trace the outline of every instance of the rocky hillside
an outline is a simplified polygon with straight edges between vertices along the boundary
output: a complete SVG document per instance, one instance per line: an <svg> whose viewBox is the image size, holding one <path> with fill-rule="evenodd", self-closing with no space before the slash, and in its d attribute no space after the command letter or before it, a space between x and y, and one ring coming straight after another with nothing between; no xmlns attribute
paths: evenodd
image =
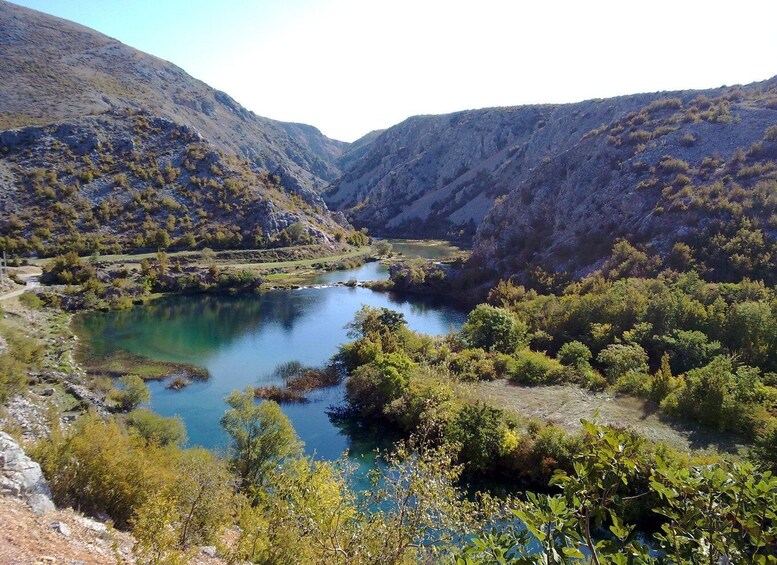
<svg viewBox="0 0 777 565"><path fill-rule="evenodd" d="M0 59L2 63L2 79L0 83L0 130L26 126L70 121L85 116L101 114L119 109L141 110L193 128L220 151L247 159L265 171L280 176L283 186L298 190L318 190L340 174L335 162L348 144L330 139L311 126L284 123L258 116L242 107L227 95L193 78L174 65L130 47L88 28L0 0Z"/></svg>
<svg viewBox="0 0 777 565"><path fill-rule="evenodd" d="M475 238L475 262L504 274L517 273L529 263L540 263L544 268L586 272L605 259L618 237L648 245L665 254L679 241L695 245L718 232L720 221L728 225L727 238L738 231L729 219L747 216L750 230L761 229L765 238L772 238L771 208L760 204L772 190L776 166L769 127L777 123L777 79L762 83L725 89L635 95L573 104L486 109L439 116L418 116L354 144L341 160L345 172L323 196L331 208L345 211L357 226L366 226L379 235ZM743 251L706 249L701 253L733 256ZM731 267L729 258L706 259L720 269Z"/></svg>
<svg viewBox="0 0 777 565"><path fill-rule="evenodd" d="M255 169L249 162L225 153L208 144L194 128L140 111L115 109L98 115L45 126L34 126L0 132L0 208L5 212L0 220L0 245L12 252L50 254L73 250L84 253L99 249L102 253L144 249L210 247L214 248L259 247L313 243L333 243L337 233L344 231L318 199L305 199L281 186L278 177Z"/></svg>
<svg viewBox="0 0 777 565"><path fill-rule="evenodd" d="M504 275L519 273L528 263L583 274L600 265L618 239L625 239L663 257L672 259L681 268L695 267L721 280L735 280L744 276L771 279L777 262L777 78L763 83L704 92L681 92L639 101L632 109L583 134L571 148L535 163L532 169L521 176L521 163L512 163L503 170L507 176L521 180L497 202L478 228L474 260Z"/></svg>
<svg viewBox="0 0 777 565"><path fill-rule="evenodd" d="M657 97L648 94L572 105L543 105L466 111L448 115L413 117L387 130L355 142L340 160L344 173L324 195L329 207L346 211L358 225L365 225L375 232L405 236L414 234L438 237L471 238L498 196L506 194L523 181L538 164L573 147L585 133Z"/></svg>

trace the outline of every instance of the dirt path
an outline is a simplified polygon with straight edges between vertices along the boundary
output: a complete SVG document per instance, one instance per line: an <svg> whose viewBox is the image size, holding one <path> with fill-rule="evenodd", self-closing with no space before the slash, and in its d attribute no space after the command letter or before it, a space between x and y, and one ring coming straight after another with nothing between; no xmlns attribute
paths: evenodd
<svg viewBox="0 0 777 565"><path fill-rule="evenodd" d="M472 390L476 397L491 404L497 405L522 415L552 422L569 431L575 431L581 428L580 420L585 419L605 424L630 427L651 440L664 442L682 450L698 450L715 449L725 451L735 451L741 446L737 438L707 430L697 430L686 424L670 420L658 413L655 403L627 396L591 392L572 385L561 385L530 387L512 385L505 381L494 381L477 384Z"/></svg>
<svg viewBox="0 0 777 565"><path fill-rule="evenodd" d="M39 281L42 271L39 267L33 266L19 268L14 270L18 277L24 281L25 281L25 286L4 294L0 295L0 301L6 300L20 295L27 291L32 289L40 285Z"/></svg>

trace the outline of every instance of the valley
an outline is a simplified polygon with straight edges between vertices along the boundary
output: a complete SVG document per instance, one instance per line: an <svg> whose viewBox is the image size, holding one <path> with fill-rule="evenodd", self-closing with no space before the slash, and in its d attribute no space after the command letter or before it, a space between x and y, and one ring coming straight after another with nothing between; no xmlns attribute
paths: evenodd
<svg viewBox="0 0 777 565"><path fill-rule="evenodd" d="M777 79L718 88L635 94L570 103L511 106L414 116L349 143L329 138L312 125L265 119L175 65L75 23L0 0L0 251L6 259L0 284L0 427L9 456L0 451L0 559L133 563L596 563L777 563Z"/></svg>

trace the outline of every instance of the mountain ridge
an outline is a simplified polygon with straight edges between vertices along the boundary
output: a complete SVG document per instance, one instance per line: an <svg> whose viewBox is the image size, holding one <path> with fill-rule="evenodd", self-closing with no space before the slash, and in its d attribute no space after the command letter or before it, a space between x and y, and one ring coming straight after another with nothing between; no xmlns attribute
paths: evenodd
<svg viewBox="0 0 777 565"><path fill-rule="evenodd" d="M413 117L377 135L358 157L345 164L343 175L323 194L330 208L343 211L355 225L368 227L377 234L401 237L443 237L473 241L475 249L472 264L509 277L536 263L550 270L585 274L601 265L618 239L628 239L666 255L677 242L689 243L712 223L732 220L719 210L701 209L682 214L678 205L664 202L674 183L685 183L685 193L710 191L705 182L722 183L728 192L765 190L759 181L772 186L776 164L770 152L771 141L764 139L768 127L777 123L777 77L745 86L638 94L559 105L537 105L464 111L451 114ZM748 205L747 217L770 243L774 239L767 214ZM664 159L682 161L679 171L664 174ZM706 171L706 159L717 159L726 171ZM756 144L766 144L762 155L752 151Z"/></svg>
<svg viewBox="0 0 777 565"><path fill-rule="evenodd" d="M313 126L286 123L259 116L245 109L225 93L210 87L173 64L135 49L84 26L0 0L0 56L4 61L4 79L0 84L0 129L46 124L128 107L145 111L193 127L219 149L248 159L263 170L280 176L284 185L303 192L318 191L340 173L334 161L349 144L328 138Z"/></svg>

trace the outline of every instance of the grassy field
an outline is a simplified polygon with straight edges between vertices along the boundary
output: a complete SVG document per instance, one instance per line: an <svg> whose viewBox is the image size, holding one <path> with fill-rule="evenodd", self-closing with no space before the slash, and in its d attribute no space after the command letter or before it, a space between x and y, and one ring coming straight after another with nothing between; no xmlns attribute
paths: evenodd
<svg viewBox="0 0 777 565"><path fill-rule="evenodd" d="M321 262L329 262L366 255L372 252L372 246L365 246L357 248L341 248L339 253L325 254L326 249L315 245L268 249L251 249L212 251L212 261L221 266L234 266L256 268L280 268L301 265L310 265ZM154 260L157 255L156 251L151 253L102 255L97 258L99 262L120 265L129 265L138 264L145 259ZM166 253L171 260L179 259L185 262L201 266L205 261L210 262L210 258L203 259L204 255L202 251L180 251ZM43 265L49 262L51 258L29 260L32 265ZM267 256L267 260L255 260ZM286 257L297 257L292 259Z"/></svg>
<svg viewBox="0 0 777 565"><path fill-rule="evenodd" d="M695 429L688 425L667 419L658 413L655 403L627 396L591 392L572 385L560 385L529 387L513 385L503 379L479 384L472 386L472 393L476 398L511 411L523 417L529 417L551 422L569 431L581 430L580 420L585 419L603 424L632 428L649 439L666 443L678 449L700 451L715 449L735 453L741 445L736 437L711 430Z"/></svg>

